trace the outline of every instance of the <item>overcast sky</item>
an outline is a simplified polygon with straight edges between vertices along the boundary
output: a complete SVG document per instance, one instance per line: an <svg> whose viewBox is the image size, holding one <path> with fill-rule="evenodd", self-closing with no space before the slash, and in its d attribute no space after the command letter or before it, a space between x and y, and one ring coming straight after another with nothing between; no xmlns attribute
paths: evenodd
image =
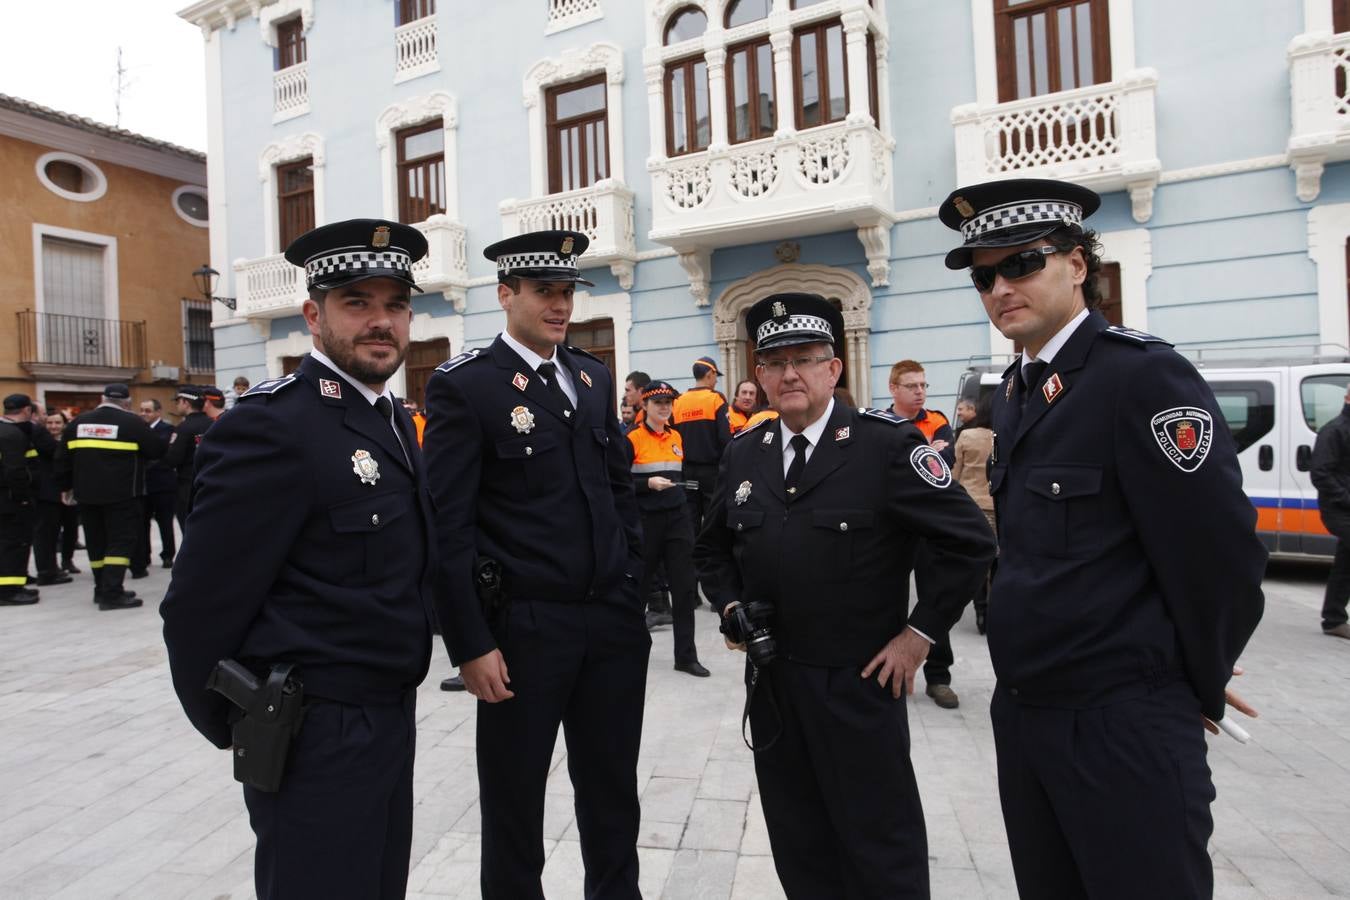
<svg viewBox="0 0 1350 900"><path fill-rule="evenodd" d="M204 98L204 47L200 29L178 18L175 11L188 5L191 0L68 0L58 3L0 0L4 13L4 27L0 29L0 92L115 126L117 122L117 47L122 47L123 83L120 127L201 151L207 149Z"/></svg>

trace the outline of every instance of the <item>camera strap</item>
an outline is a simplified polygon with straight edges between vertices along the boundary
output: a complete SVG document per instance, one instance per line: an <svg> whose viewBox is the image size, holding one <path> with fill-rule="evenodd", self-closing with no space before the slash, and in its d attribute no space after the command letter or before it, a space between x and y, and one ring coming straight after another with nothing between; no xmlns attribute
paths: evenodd
<svg viewBox="0 0 1350 900"><path fill-rule="evenodd" d="M750 662L752 671L750 684L743 709L742 726L742 735L745 745L753 752L761 752L769 750L781 737L783 729L781 714L772 691L768 692L768 701L777 722L777 728L773 736L766 744L756 747L752 743L747 729L751 707L762 669Z"/></svg>

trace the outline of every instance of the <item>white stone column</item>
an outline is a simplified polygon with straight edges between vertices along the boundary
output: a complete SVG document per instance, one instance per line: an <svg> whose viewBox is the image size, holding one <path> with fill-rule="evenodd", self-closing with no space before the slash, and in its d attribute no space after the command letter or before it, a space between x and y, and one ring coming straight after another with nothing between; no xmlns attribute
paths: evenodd
<svg viewBox="0 0 1350 900"><path fill-rule="evenodd" d="M852 9L842 16L845 35L849 101L847 115L849 119L871 118L869 102L867 35L868 16L862 9Z"/></svg>
<svg viewBox="0 0 1350 900"><path fill-rule="evenodd" d="M714 149L721 149L728 146L728 117L726 76L725 67L727 54L725 49L719 46L706 51L705 56L707 71L708 96L711 128L710 147Z"/></svg>
<svg viewBox="0 0 1350 900"><path fill-rule="evenodd" d="M667 154L666 143L664 97L663 89L664 75L664 67L659 61L645 65L644 72L647 89L649 113L649 145L648 159L664 159Z"/></svg>
<svg viewBox="0 0 1350 900"><path fill-rule="evenodd" d="M771 31L770 40L774 61L776 97L776 117L777 121L776 136L790 136L796 132L795 117L795 86L792 59L792 32L787 28Z"/></svg>

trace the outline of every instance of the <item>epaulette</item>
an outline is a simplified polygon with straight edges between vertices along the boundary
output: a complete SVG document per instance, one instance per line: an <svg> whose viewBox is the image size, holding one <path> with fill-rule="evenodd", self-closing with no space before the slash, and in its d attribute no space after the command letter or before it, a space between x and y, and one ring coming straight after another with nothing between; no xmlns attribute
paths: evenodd
<svg viewBox="0 0 1350 900"><path fill-rule="evenodd" d="M906 423L910 421L908 418L899 416L892 411L873 408L859 407L858 412L860 415L888 423L894 425L898 425Z"/></svg>
<svg viewBox="0 0 1350 900"><path fill-rule="evenodd" d="M1164 339L1138 330L1121 326L1110 326L1101 333L1113 337L1137 344L1159 343L1172 347L1172 343Z"/></svg>
<svg viewBox="0 0 1350 900"><path fill-rule="evenodd" d="M463 364L471 360L479 357L485 354L486 350L479 348L466 351L446 361L435 369L439 372L449 372Z"/></svg>
<svg viewBox="0 0 1350 900"><path fill-rule="evenodd" d="M586 357L605 366L605 362L584 349L570 345L565 345L566 349L570 352Z"/></svg>
<svg viewBox="0 0 1350 900"><path fill-rule="evenodd" d="M751 425L743 428L732 436L733 440L737 440L750 433L754 432L766 423L776 421L776 418L764 418Z"/></svg>
<svg viewBox="0 0 1350 900"><path fill-rule="evenodd" d="M241 400L259 396L272 395L298 381L298 377L294 373L278 378L265 380L252 387L238 398Z"/></svg>

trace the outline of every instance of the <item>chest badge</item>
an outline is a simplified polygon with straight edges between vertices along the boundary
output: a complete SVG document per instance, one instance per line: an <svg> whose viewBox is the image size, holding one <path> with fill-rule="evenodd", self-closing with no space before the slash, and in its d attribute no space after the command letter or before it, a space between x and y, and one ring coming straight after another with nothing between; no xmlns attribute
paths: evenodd
<svg viewBox="0 0 1350 900"><path fill-rule="evenodd" d="M672 446L672 451L675 456L682 458L683 454L682 447L678 445Z"/></svg>
<svg viewBox="0 0 1350 900"><path fill-rule="evenodd" d="M762 444L767 445L772 444L774 436L774 432L770 430L766 431L762 439Z"/></svg>
<svg viewBox="0 0 1350 900"><path fill-rule="evenodd" d="M342 397L340 384L336 381L325 379L320 379L319 383L321 395L325 397L339 399Z"/></svg>
<svg viewBox="0 0 1350 900"><path fill-rule="evenodd" d="M850 436L851 431L850 427L836 428L835 437L836 442L847 440Z"/></svg>
<svg viewBox="0 0 1350 900"><path fill-rule="evenodd" d="M1042 386L1042 392L1048 405L1053 403L1061 394L1064 388L1061 380L1057 373L1053 373Z"/></svg>
<svg viewBox="0 0 1350 900"><path fill-rule="evenodd" d="M511 423L520 434L527 434L532 431L535 425L535 418L532 412L526 407L522 405L514 408L511 412Z"/></svg>
<svg viewBox="0 0 1350 900"><path fill-rule="evenodd" d="M592 387L592 381L589 375L586 371L582 370L580 373L580 379L588 388Z"/></svg>
<svg viewBox="0 0 1350 900"><path fill-rule="evenodd" d="M742 482L738 487L733 498L737 506L742 505L749 499L752 488L751 482L747 480Z"/></svg>
<svg viewBox="0 0 1350 900"><path fill-rule="evenodd" d="M525 375L519 372L518 372L513 375L512 383L518 390L523 391L527 388L529 381Z"/></svg>
<svg viewBox="0 0 1350 900"><path fill-rule="evenodd" d="M376 484L380 477L378 461L374 459L369 451L362 449L358 449L352 454L353 471L359 478L362 483L372 485Z"/></svg>

